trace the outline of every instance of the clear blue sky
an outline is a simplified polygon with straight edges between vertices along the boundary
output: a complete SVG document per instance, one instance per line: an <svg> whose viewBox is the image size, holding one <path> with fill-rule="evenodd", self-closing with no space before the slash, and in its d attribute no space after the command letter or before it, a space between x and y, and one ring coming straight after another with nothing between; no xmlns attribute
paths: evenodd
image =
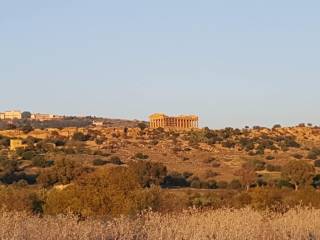
<svg viewBox="0 0 320 240"><path fill-rule="evenodd" d="M269 126L277 123L289 125L305 122L320 124L320 1L282 0L160 0L120 0L116 1L102 0L19 0L0 0L0 111L14 108L39 112L49 112L61 114L79 114L134 119L146 119L152 112L164 112L170 114L198 114L201 118L201 125L216 128L228 126L263 125Z"/></svg>

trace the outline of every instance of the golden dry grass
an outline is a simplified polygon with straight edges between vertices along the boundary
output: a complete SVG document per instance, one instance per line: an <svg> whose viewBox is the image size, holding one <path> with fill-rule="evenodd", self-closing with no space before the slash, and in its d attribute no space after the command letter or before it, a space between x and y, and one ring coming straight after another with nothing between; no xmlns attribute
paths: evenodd
<svg viewBox="0 0 320 240"><path fill-rule="evenodd" d="M177 213L162 214L156 213L148 213L135 219L125 218L125 217L106 222L95 220L78 221L77 218L69 216L52 217L48 216L42 218L22 213L15 213L2 211L0 215L0 239L5 240L28 240L41 239L56 240L60 239L69 240L73 239L104 240L118 239L129 240L198 240L218 239L221 240L245 239L249 240L253 239L288 240L311 240L320 239L320 210L308 209L299 208L301 209L293 209L284 214L274 214L266 212L259 212L249 209L234 210L230 209L212 210L203 211L193 210Z"/></svg>

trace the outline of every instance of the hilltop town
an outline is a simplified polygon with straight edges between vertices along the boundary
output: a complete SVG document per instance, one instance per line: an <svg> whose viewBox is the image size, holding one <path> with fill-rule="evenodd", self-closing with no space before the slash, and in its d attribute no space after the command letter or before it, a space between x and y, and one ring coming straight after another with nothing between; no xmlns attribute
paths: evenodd
<svg viewBox="0 0 320 240"><path fill-rule="evenodd" d="M46 121L58 119L62 119L64 117L62 116L50 114L34 113L26 112L22 112L18 110L9 110L11 111L0 112L0 120L12 120L29 119L39 121Z"/></svg>
<svg viewBox="0 0 320 240"><path fill-rule="evenodd" d="M9 129L15 126L17 127L30 126L43 129L46 128L53 128L76 127L100 126L111 127L136 127L141 121L136 120L114 119L101 117L91 116L72 116L52 114L42 113L32 113L28 111L12 110L0 112L0 129Z"/></svg>

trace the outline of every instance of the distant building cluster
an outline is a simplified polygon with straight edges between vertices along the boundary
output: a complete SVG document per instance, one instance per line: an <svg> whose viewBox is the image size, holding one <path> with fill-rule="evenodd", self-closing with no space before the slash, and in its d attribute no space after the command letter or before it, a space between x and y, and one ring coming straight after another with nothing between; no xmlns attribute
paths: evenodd
<svg viewBox="0 0 320 240"><path fill-rule="evenodd" d="M61 116L56 115L48 114L34 113L36 114L31 114L31 119L34 120L43 121L54 120L64 118Z"/></svg>
<svg viewBox="0 0 320 240"><path fill-rule="evenodd" d="M9 120L20 119L22 118L22 114L21 111L17 111L13 110L14 111L8 111L0 113L0 120Z"/></svg>
<svg viewBox="0 0 320 240"><path fill-rule="evenodd" d="M0 120L18 120L24 118L23 114L21 111L15 110L9 110L11 111L0 112ZM32 113L31 115L29 112L29 116L25 117L31 119L31 120L44 121L59 119L64 118L61 116L50 114Z"/></svg>

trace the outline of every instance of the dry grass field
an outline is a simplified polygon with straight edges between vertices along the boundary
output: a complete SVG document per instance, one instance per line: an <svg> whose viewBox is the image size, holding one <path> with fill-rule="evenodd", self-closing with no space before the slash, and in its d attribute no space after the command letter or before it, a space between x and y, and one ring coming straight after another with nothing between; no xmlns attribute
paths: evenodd
<svg viewBox="0 0 320 240"><path fill-rule="evenodd" d="M251 240L255 239L276 240L315 240L320 238L320 210L302 208L292 209L284 214L276 214L269 212L259 212L246 208L239 210L226 209L201 211L197 210L190 210L180 213L158 214L160 213L147 213L135 219L125 218L121 218L109 221L88 220L80 221L75 217L68 216L62 217L53 217L47 216L43 218L22 213L18 213L2 211L0 215L0 239L5 240L30 240L39 239L56 240L60 239L69 240L96 240L100 239L109 240L203 240L213 239L226 240L244 239Z"/></svg>

